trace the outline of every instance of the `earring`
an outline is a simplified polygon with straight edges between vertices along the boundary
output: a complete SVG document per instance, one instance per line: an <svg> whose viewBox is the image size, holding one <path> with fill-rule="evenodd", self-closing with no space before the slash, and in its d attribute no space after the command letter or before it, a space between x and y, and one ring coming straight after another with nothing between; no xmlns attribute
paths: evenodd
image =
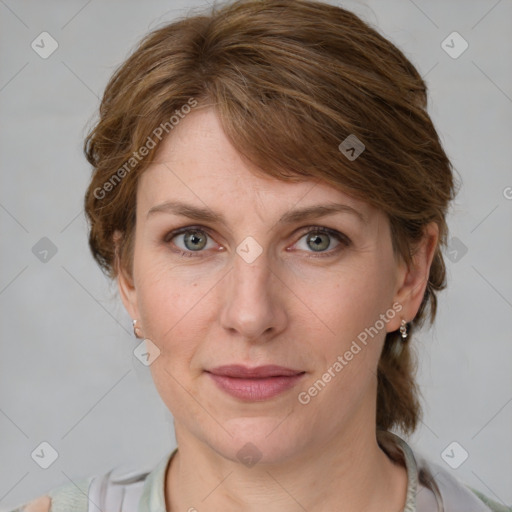
<svg viewBox="0 0 512 512"><path fill-rule="evenodd" d="M134 336L138 339L142 339L144 337L141 335L141 331L139 327L137 327L137 320L132 320Z"/></svg>
<svg viewBox="0 0 512 512"><path fill-rule="evenodd" d="M401 324L399 329L402 339L402 341L406 341L405 340L408 336L407 327L407 323L406 321L402 319Z"/></svg>

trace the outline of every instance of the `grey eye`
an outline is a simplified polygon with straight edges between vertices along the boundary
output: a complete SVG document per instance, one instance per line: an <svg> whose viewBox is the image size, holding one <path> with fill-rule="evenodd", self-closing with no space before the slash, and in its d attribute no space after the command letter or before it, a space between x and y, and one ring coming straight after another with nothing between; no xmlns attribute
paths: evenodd
<svg viewBox="0 0 512 512"><path fill-rule="evenodd" d="M193 251L197 251L202 249L206 246L207 242L207 236L204 232L197 230L191 230L183 233L183 238L186 249Z"/></svg>
<svg viewBox="0 0 512 512"><path fill-rule="evenodd" d="M321 251L325 250L329 248L331 242L329 234L316 232L310 232L306 237L306 243L312 250L317 251Z"/></svg>

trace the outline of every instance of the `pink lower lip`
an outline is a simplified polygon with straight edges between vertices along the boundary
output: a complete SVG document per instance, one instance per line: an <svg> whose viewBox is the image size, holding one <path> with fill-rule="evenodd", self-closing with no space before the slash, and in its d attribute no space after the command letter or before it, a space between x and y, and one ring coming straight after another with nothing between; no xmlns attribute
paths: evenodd
<svg viewBox="0 0 512 512"><path fill-rule="evenodd" d="M290 376L279 376L263 378L237 378L213 374L208 372L208 374L214 381L220 389L237 398L252 401L261 401L269 399L278 395L291 388L303 377L304 373Z"/></svg>

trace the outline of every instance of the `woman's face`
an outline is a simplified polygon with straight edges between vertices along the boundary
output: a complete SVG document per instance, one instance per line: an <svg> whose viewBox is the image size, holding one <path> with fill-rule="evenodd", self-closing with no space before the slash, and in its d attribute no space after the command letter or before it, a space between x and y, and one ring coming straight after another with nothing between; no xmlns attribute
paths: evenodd
<svg viewBox="0 0 512 512"><path fill-rule="evenodd" d="M178 442L192 437L233 461L253 452L265 462L276 462L314 450L340 435L375 427L376 369L386 332L397 330L401 319L412 320L423 291L393 254L388 221L382 212L316 180L297 183L284 182L259 174L241 159L226 139L212 110L197 110L187 116L161 144L157 160L142 176L138 185L133 280L122 275L118 278L124 303L144 334L161 351L150 367L157 389L174 418ZM225 365L240 365L247 368L275 365L289 369L263 369L261 375L226 376Z"/></svg>

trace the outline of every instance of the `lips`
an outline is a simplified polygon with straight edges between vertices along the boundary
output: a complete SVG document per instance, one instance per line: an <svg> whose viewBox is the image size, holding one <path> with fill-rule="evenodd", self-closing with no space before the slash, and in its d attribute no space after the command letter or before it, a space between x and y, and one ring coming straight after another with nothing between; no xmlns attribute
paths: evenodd
<svg viewBox="0 0 512 512"><path fill-rule="evenodd" d="M306 372L276 365L268 365L251 368L240 365L226 365L217 367L207 371L209 376L221 390L236 398L247 401L260 401L267 400L283 393L296 385Z"/></svg>
<svg viewBox="0 0 512 512"><path fill-rule="evenodd" d="M291 376L303 373L301 370L296 370L285 367L274 365L268 365L251 368L240 365L226 365L211 369L209 372L215 375L237 378L263 378L281 376Z"/></svg>

